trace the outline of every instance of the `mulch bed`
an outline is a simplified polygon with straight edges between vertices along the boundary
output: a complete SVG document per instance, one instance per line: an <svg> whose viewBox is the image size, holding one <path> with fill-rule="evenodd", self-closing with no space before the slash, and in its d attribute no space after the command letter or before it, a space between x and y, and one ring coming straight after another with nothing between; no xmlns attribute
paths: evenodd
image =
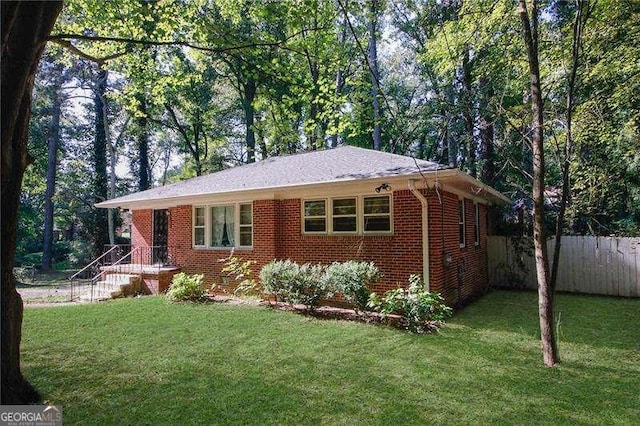
<svg viewBox="0 0 640 426"><path fill-rule="evenodd" d="M392 314L384 315L377 312L356 312L356 310L330 306L322 306L312 310L311 311L307 305L297 304L292 305L281 302L258 300L250 300L234 297L222 295L208 296L208 299L213 302L237 305L246 305L265 306L275 310L291 312L320 319L354 321L373 324L381 324L400 329L407 329L405 321L401 315ZM424 333L436 332L443 325L437 322L430 322L424 325Z"/></svg>

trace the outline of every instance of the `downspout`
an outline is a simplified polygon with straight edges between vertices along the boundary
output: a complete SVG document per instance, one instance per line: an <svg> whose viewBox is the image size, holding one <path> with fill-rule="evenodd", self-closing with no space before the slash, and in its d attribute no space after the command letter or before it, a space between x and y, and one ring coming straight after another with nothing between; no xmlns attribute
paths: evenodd
<svg viewBox="0 0 640 426"><path fill-rule="evenodd" d="M422 234L423 242L422 240L423 254L423 278L425 285L425 290L430 291L430 279L429 256L429 232L428 209L428 203L426 198L420 191L415 188L415 179L408 179L408 188L413 195L420 201L422 208Z"/></svg>

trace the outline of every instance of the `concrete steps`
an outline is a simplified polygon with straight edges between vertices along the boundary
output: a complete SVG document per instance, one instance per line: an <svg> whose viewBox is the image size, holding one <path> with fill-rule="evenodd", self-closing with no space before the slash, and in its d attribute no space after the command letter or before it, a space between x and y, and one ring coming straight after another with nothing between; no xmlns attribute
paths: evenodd
<svg viewBox="0 0 640 426"><path fill-rule="evenodd" d="M134 295L139 288L141 281L141 276L134 274L107 273L103 276L103 280L97 281L93 287L93 292L92 294L91 289L80 296L80 300L87 301L95 301L112 299Z"/></svg>

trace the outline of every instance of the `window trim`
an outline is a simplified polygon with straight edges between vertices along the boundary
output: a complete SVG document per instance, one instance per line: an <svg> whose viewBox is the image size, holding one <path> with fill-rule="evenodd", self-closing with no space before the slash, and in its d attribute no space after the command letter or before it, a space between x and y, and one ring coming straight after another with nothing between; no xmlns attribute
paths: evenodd
<svg viewBox="0 0 640 426"><path fill-rule="evenodd" d="M462 248L466 247L466 219L465 198L458 198L458 213L459 243L459 247Z"/></svg>
<svg viewBox="0 0 640 426"><path fill-rule="evenodd" d="M318 198L301 198L300 206L301 216L301 235L334 235L338 236L361 235L380 235L387 236L394 235L394 219L393 198L393 194L364 194L360 195ZM387 231L364 231L364 199L370 197L387 197L389 200L389 213L383 215L388 215L390 229ZM356 231L333 231L333 200L348 199L355 199L356 201ZM325 216L305 216L305 202L310 202L313 201L325 201ZM305 231L305 220L311 218L325 218L325 231ZM367 216L381 216L384 214L370 214Z"/></svg>
<svg viewBox="0 0 640 426"><path fill-rule="evenodd" d="M241 201L243 202L220 203L192 205L192 248L200 250L231 250L235 249L244 250L251 250L254 246L254 210L252 201ZM233 231L234 241L234 245L225 247L221 246L212 246L211 235L211 208L216 207L223 207L232 205L234 213L234 227ZM251 205L251 246L240 245L240 205ZM204 209L205 214L205 218L204 230L205 234L204 245L196 245L195 242L195 211L200 208ZM247 227L250 225L241 225ZM197 227L202 229L202 226Z"/></svg>

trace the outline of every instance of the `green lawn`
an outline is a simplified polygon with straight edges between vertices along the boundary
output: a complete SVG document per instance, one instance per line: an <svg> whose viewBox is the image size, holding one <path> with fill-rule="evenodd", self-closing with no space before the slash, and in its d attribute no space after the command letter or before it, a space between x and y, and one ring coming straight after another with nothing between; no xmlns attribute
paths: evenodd
<svg viewBox="0 0 640 426"><path fill-rule="evenodd" d="M385 327L318 319L251 306L207 305L172 305L155 296L88 305L25 309L22 370L48 401L62 405L65 424L458 424L638 424L640 414L640 300L558 295L561 366L552 370L542 367L537 328L537 304L534 292L494 292L457 314L438 335L415 335Z"/></svg>

